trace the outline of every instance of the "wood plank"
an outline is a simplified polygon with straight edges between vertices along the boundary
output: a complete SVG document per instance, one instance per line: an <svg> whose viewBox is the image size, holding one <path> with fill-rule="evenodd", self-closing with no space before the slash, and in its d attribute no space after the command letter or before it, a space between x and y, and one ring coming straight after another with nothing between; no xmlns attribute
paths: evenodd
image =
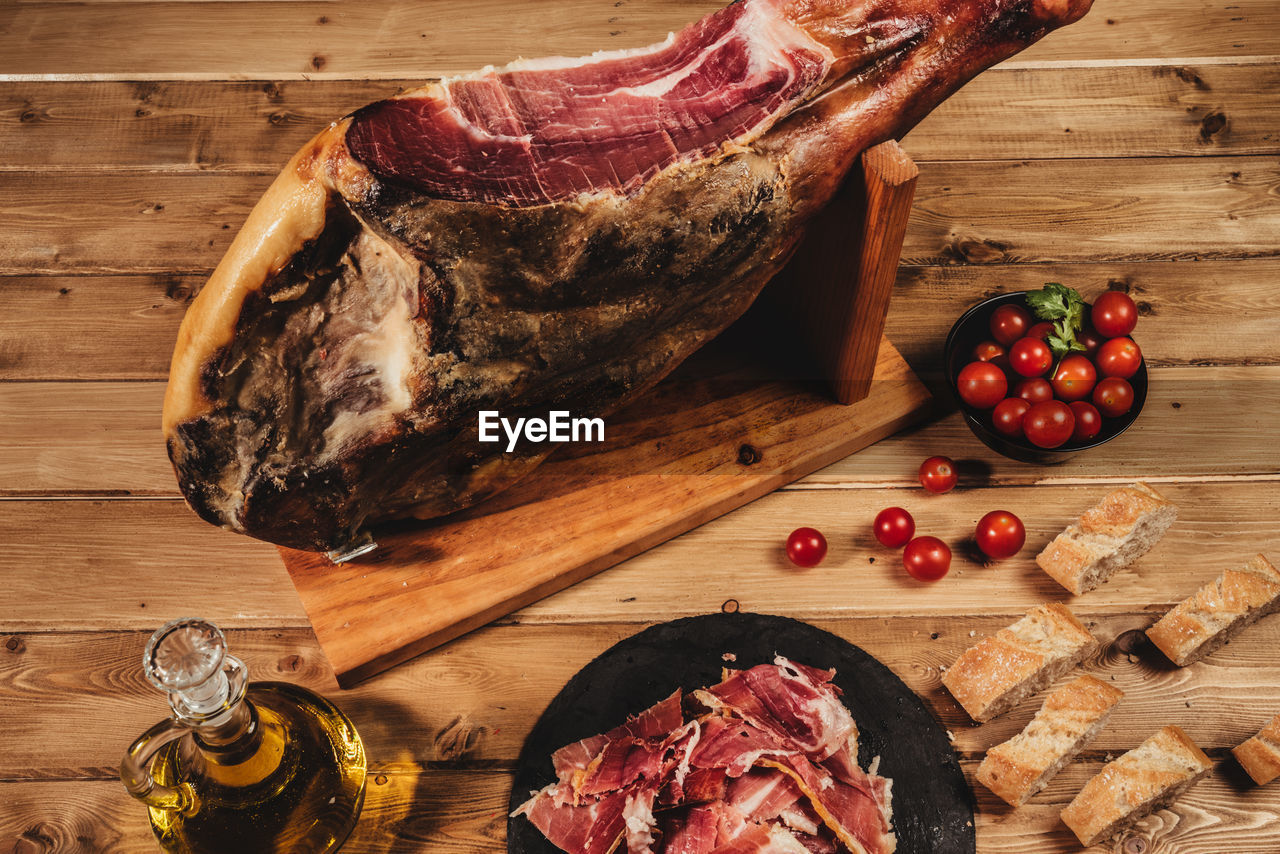
<svg viewBox="0 0 1280 854"><path fill-rule="evenodd" d="M1092 484L962 488L946 496L931 496L918 489L801 489L773 494L515 614L511 620L522 623L577 623L604 620L631 622L714 612L732 600L742 609L808 618L894 614L1014 614L1045 600L1063 598L1064 592L1032 563L1034 556L1064 525L1108 490L1108 481L1150 476L1152 469L1118 473L1113 470ZM9 567L44 567L40 572L10 572L0 591L0 625L10 630L151 627L196 607L226 626L310 625L270 546L206 526L178 502L136 501L0 501L0 542L6 542ZM1180 508L1180 520L1152 554L1082 602L1094 613L1130 612L1171 605L1227 566L1258 553L1280 554L1275 521L1280 515L1280 493L1274 476L1268 480L1160 484ZM879 547L869 535L874 513L891 504L903 506L915 515L918 531L942 537L954 550L951 576L929 587L905 578L897 554ZM982 512L1000 508L1014 510L1028 527L1028 545L1019 556L987 568L972 559L965 543ZM809 524L825 532L832 551L819 569L798 572L786 562L782 548L788 531ZM898 457L898 468L915 468L917 456Z"/></svg>
<svg viewBox="0 0 1280 854"><path fill-rule="evenodd" d="M1152 365L1243 365L1280 364L1280 338L1273 333L1280 321L1280 259L1257 259L1248 261L1138 262L1006 265L994 270L980 266L899 267L886 333L919 374L937 370L939 346L955 318L978 299L1003 292L1038 288L1046 281L1067 282L1091 298L1109 287L1128 290L1142 306L1143 317L1138 339ZM170 354L185 307L206 278L203 274L89 275L16 276L0 279L0 380L167 379Z"/></svg>
<svg viewBox="0 0 1280 854"><path fill-rule="evenodd" d="M505 852L506 806L511 784L509 771L432 770L370 775L365 804L359 824L343 849L344 854L384 854L388 852ZM29 848L52 854L129 854L154 851L145 809L132 801L117 780L87 782L0 782L0 799L12 808L0 818L0 843L13 842L15 854ZM1280 848L1280 787L1246 787L1238 781L1239 771L1229 764L1220 764L1219 769L1174 805L1144 820L1130 836L1146 841L1145 851L1176 851L1180 854L1261 854ZM1105 844L1083 850L1058 818L1058 812L1101 763L1092 762L1073 765L1029 805L1013 812L979 787L977 824L978 850L986 854L1026 854L1032 844L1036 854L1110 854L1117 849ZM976 764L967 761L963 765L971 780Z"/></svg>
<svg viewBox="0 0 1280 854"><path fill-rule="evenodd" d="M985 73L950 98L906 137L904 144L916 161L1071 158L1219 154L1273 154L1280 150L1280 138L1271 119L1280 108L1280 67L1269 58L1176 65L1110 65L1095 67L998 67ZM303 143L334 118L422 81L325 79L306 81L100 81L48 82L28 80L0 82L0 129L0 147L6 154L0 170L193 170L271 172L281 167ZM85 137L97 140L93 147L83 145Z"/></svg>
<svg viewBox="0 0 1280 854"><path fill-rule="evenodd" d="M955 413L923 428L896 435L811 477L806 483L852 486L914 486L914 461L944 450L957 459L974 459L974 480L992 484L1026 484L1048 479L1073 481L1157 473L1167 478L1212 478L1280 472L1280 447L1259 440L1280 405L1280 365L1244 367L1154 367L1148 401L1136 428L1098 449L1078 455L1063 465L1047 468L1003 459L981 445ZM170 497L179 495L157 423L164 386L159 382L0 383L0 496L21 497L105 495ZM934 355L924 352L920 364L928 370Z"/></svg>
<svg viewBox="0 0 1280 854"><path fill-rule="evenodd" d="M1274 199L1280 172L1276 157L1245 157L1112 159L934 163L922 166L902 259L909 265L931 265L1276 257L1280 251L1271 236L1280 232L1280 207ZM89 272L169 274L210 270L215 265L272 176L218 173L166 174L0 172L0 274Z"/></svg>
<svg viewBox="0 0 1280 854"><path fill-rule="evenodd" d="M648 0L618 4L593 0L543 0L512 5L502 0L434 0L428 5L402 0L372 0L366 3L230 2L119 2L78 4L54 1L0 5L0 71L10 74L108 74L125 76L193 73L252 76L321 73L353 77L373 74L411 76L419 69L430 75L463 72L522 56L585 55L597 50L645 46L723 5L722 0ZM1271 0L1099 0L1081 22L1053 33L1016 58L1020 61L1062 61L1169 57L1256 56L1280 53L1280 13ZM192 29L192 14L199 14L199 30Z"/></svg>
<svg viewBox="0 0 1280 854"><path fill-rule="evenodd" d="M365 741L373 768L384 771L451 764L469 767L511 766L540 712L575 672L612 644L642 629L644 624L590 623L578 625L506 625L489 627L410 661L350 690L340 691L313 634L308 628L229 630L229 647L248 664L252 679L286 679L328 695L352 718ZM0 779L58 779L91 777L118 762L117 750L167 712L164 697L142 678L139 666L150 630L133 632L44 632L0 634L0 660L5 662L0 701L25 710L0 732ZM1145 628L1159 615L1149 612L1091 616L1087 600L1075 608L1104 646L1083 667L1126 693L1109 724L1084 755L1096 759L1131 748L1165 722L1183 726L1202 748L1218 754L1250 737L1280 708L1280 664L1272 653L1280 639L1280 618L1267 619L1197 666L1175 669L1149 644L1128 654L1125 633ZM1011 622L1012 616L817 618L811 622L844 637L876 656L924 700L939 723L954 735L957 754L974 759L1022 729L1039 707L1040 697L1031 698L998 720L976 727L940 685L941 672L969 646ZM76 739L41 738L50 731L76 731Z"/></svg>

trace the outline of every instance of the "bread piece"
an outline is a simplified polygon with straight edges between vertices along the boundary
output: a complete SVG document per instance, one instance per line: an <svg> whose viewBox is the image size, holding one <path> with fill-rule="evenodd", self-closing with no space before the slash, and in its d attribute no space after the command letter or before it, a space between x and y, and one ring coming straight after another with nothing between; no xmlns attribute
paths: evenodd
<svg viewBox="0 0 1280 854"><path fill-rule="evenodd" d="M1176 726L1166 726L1139 746L1106 765L1081 791L1061 813L1062 820L1086 847L1110 838L1155 810L1167 806L1211 770L1213 762Z"/></svg>
<svg viewBox="0 0 1280 854"><path fill-rule="evenodd" d="M1256 783L1263 786L1280 776L1280 715L1276 715L1257 735L1232 750L1236 758Z"/></svg>
<svg viewBox="0 0 1280 854"><path fill-rule="evenodd" d="M1032 608L1023 618L967 650L943 676L942 682L975 721L985 722L1005 712L1026 697L1039 691L1074 667L1098 646L1096 640L1065 606L1056 602Z"/></svg>
<svg viewBox="0 0 1280 854"><path fill-rule="evenodd" d="M1105 725L1115 706L1123 696L1122 691L1090 675L1083 675L1050 694L1037 714L1021 733L989 749L975 776L981 783L1012 806L1020 806L1047 784L1052 777L1089 743Z"/></svg>
<svg viewBox="0 0 1280 854"><path fill-rule="evenodd" d="M1227 570L1215 581L1205 586L1175 607L1146 631L1148 636L1177 666L1185 666L1210 654L1242 629L1264 616L1280 609L1280 572L1260 553L1242 567Z"/></svg>
<svg viewBox="0 0 1280 854"><path fill-rule="evenodd" d="M1137 483L1114 490L1051 541L1036 558L1038 565L1068 591L1080 595L1107 581L1112 574L1146 553L1164 534L1176 518L1177 508L1147 484Z"/></svg>

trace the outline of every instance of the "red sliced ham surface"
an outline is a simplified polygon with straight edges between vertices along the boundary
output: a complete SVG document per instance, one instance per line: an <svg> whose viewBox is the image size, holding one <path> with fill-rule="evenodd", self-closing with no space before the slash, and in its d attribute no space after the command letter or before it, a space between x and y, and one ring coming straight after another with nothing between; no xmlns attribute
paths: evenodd
<svg viewBox="0 0 1280 854"><path fill-rule="evenodd" d="M781 14L774 0L745 0L722 9L649 48L601 53L587 59L552 59L518 62L499 70L490 69L375 104L355 114L346 142L353 154L382 177L392 178L434 198L512 205L541 204L599 191L631 191L672 163L711 155L728 141L753 139L811 95L833 65L832 53Z"/></svg>
<svg viewBox="0 0 1280 854"><path fill-rule="evenodd" d="M720 684L694 693L686 721L679 692L609 732L574 743L556 752L552 761L559 779L532 796L519 810L553 843L570 854L593 854L614 850L637 854L807 854L844 851L856 854L889 854L897 845L891 826L891 782L856 765L856 727L831 680L834 673L803 666L779 657L774 663L732 673Z"/></svg>

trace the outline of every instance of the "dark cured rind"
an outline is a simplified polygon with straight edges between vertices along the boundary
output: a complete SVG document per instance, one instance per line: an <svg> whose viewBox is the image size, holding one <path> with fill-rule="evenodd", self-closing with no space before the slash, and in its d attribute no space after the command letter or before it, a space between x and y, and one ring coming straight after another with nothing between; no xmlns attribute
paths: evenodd
<svg viewBox="0 0 1280 854"><path fill-rule="evenodd" d="M373 174L351 157L335 124L295 159L301 189L322 180L329 198L328 223L320 237L245 302L227 347L209 348L199 367L203 410L177 394L183 415L169 418L169 451L188 501L207 520L279 544L310 550L341 549L369 522L412 515L429 519L470 505L515 482L540 462L549 446L521 444L512 454L476 441L477 410L494 409L511 418L565 409L580 417L605 416L642 393L741 314L793 251L807 221L830 200L859 151L905 132L947 95L980 71L1086 11L1088 0L882 0L867 5L815 0L801 4L804 27L835 51L843 79L746 147L730 144L714 157L671 166L629 195L609 192L549 204L520 207L440 200ZM360 434L328 459L316 458L317 442L335 413L363 394L390 393L386 387L331 373L326 396L305 393L316 361L306 347L347 346L332 330L349 313L359 314L410 270L415 281L409 301L414 352L406 383L413 405ZM323 307L313 338L279 336L265 319L283 293L288 324ZM872 18L864 30L841 28L839 15ZM862 34L885 33L882 45L867 46ZM218 328L187 330L215 342ZM244 364L257 371L244 394Z"/></svg>

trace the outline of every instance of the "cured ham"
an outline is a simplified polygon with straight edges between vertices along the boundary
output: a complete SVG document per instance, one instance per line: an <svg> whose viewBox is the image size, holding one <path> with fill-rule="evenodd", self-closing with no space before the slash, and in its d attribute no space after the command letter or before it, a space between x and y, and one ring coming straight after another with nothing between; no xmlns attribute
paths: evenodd
<svg viewBox="0 0 1280 854"><path fill-rule="evenodd" d="M570 854L589 854L615 846L632 854L810 854L814 852L893 853L891 781L857 766L856 727L831 680L833 672L812 669L780 657L773 663L727 674L721 684L694 692L682 708L678 693L611 731L558 750L552 757L558 779L532 795L514 814L526 816L549 840Z"/></svg>
<svg viewBox="0 0 1280 854"><path fill-rule="evenodd" d="M261 199L184 318L172 362L163 419L168 452L187 503L212 524L295 548L351 554L375 521L446 514L491 496L537 467L552 445L525 440L513 447L480 441L479 412L496 411L511 419L566 411L579 418L605 417L644 392L745 311L765 283L784 265L814 215L827 204L862 149L903 133L975 74L1084 14L1091 0L740 0L653 46L575 58L525 61L415 88L332 123L299 151Z"/></svg>

